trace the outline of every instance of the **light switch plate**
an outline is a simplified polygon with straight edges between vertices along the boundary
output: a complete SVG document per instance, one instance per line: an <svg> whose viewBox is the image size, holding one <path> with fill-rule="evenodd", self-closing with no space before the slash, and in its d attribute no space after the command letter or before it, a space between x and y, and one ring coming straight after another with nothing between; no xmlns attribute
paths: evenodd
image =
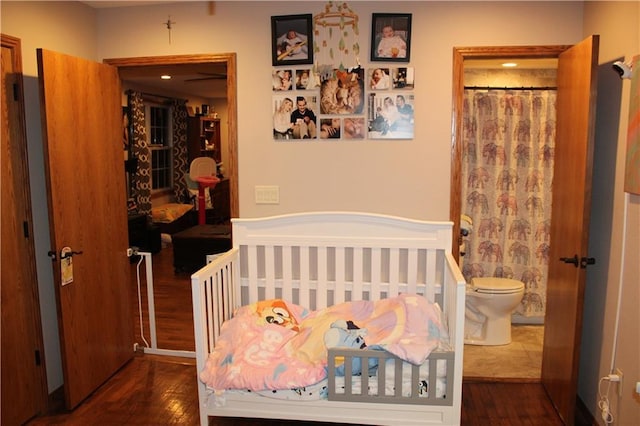
<svg viewBox="0 0 640 426"><path fill-rule="evenodd" d="M255 186L255 200L256 204L279 204L279 186L269 186L263 185L261 186Z"/></svg>

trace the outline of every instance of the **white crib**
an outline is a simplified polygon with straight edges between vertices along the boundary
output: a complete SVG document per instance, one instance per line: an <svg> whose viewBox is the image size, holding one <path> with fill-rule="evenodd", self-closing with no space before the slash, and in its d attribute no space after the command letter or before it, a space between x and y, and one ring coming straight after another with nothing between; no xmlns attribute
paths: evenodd
<svg viewBox="0 0 640 426"><path fill-rule="evenodd" d="M198 391L201 425L208 425L208 416L286 419L313 421L386 425L458 425L460 421L464 330L465 281L450 252L452 245L452 222L429 222L376 214L348 212L312 212L253 219L232 219L233 250L212 257L211 263L192 275L192 288L198 374L204 368L207 357L214 347L223 321L231 317L237 307L272 298L281 298L312 309L319 309L349 300L377 300L405 293L416 293L440 304L448 327L450 350L434 352L427 361L441 359L447 363L444 398L431 391L428 398L407 398L403 396L381 398L330 394L328 399L312 401L296 401L273 399L251 393L229 392L217 400L198 378ZM434 381L428 389L436 389ZM435 360L430 367L435 372ZM435 373L429 377L435 381Z"/></svg>

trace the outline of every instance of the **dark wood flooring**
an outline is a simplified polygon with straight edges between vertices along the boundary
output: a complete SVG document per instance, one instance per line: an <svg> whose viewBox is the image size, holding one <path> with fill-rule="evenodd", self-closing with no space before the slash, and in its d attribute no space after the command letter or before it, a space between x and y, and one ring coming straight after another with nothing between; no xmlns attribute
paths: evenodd
<svg viewBox="0 0 640 426"><path fill-rule="evenodd" d="M131 361L127 364L74 411L40 417L31 421L29 425L199 425L197 400L195 360L191 359L144 354L138 352ZM547 426L562 425L540 383L496 383L474 382L463 384L462 425L475 426ZM193 350L194 345L192 323L189 274L175 274L172 265L172 252L169 246L153 257L156 307L159 347L167 349ZM278 420L212 418L209 424L213 426L297 425L304 423ZM143 343L140 333L138 307L136 302L133 314L136 324L136 341ZM132 291L137 302L136 263L131 263ZM142 284L141 293L143 297L143 314L146 319L146 288ZM143 325L148 341L148 323L144 320Z"/></svg>

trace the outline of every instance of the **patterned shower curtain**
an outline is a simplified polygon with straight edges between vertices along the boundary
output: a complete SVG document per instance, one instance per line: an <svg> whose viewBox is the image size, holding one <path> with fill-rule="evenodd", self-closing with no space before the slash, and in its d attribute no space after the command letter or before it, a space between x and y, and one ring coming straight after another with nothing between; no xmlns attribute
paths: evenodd
<svg viewBox="0 0 640 426"><path fill-rule="evenodd" d="M136 172L132 174L132 197L136 202L139 213L149 215L151 214L151 153L147 142L144 101L141 93L134 91L128 91L128 102L131 114L133 132L132 137L132 154L138 161Z"/></svg>
<svg viewBox="0 0 640 426"><path fill-rule="evenodd" d="M468 282L474 277L491 276L517 279L525 283L525 295L515 313L525 317L543 317L545 313L547 273L548 269L554 146L555 146L556 90L469 90L465 90L462 180L462 213L472 218L473 230L465 239L465 254L461 261L464 276Z"/></svg>

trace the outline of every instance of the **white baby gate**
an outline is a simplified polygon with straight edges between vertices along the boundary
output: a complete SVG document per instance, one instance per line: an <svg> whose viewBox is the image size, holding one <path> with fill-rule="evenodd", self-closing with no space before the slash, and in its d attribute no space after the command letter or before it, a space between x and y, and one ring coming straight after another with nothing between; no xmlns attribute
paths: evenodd
<svg viewBox="0 0 640 426"><path fill-rule="evenodd" d="M157 340L155 310L155 303L153 279L152 260L152 254L149 252L136 252L141 257L137 265L137 280L139 316L141 337L145 345L143 348L144 353L157 355L172 356L195 358L195 351L178 350L158 348ZM144 261L145 265L145 272L147 295L150 337L151 343L146 342L144 335L142 304L140 276L140 264ZM134 351L137 349L138 343L134 343Z"/></svg>

